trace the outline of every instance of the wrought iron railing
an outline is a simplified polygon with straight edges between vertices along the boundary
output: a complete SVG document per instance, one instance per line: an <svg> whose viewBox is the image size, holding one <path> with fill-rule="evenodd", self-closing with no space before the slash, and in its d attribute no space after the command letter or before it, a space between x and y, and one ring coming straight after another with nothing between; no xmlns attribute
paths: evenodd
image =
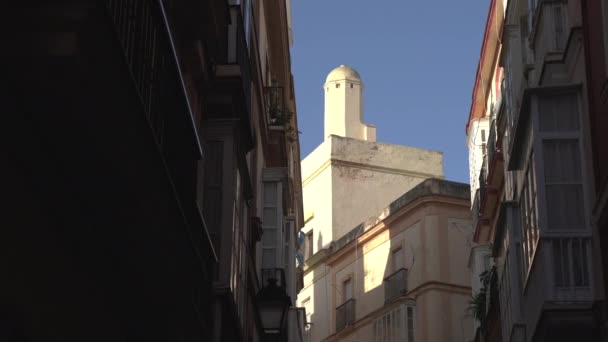
<svg viewBox="0 0 608 342"><path fill-rule="evenodd" d="M190 106L165 10L163 4L163 0L105 0L105 8L108 19L113 28L117 43L120 48L134 88L140 101L142 111L146 118L163 161L180 210L189 229L191 242L197 247L195 251L202 265L203 274L210 280L217 258L209 232L206 227L202 209L196 201L195 182L195 173L196 163L202 156L202 149L197 125Z"/></svg>
<svg viewBox="0 0 608 342"><path fill-rule="evenodd" d="M401 268L390 275L384 279L385 303L404 294L407 292L407 269Z"/></svg>
<svg viewBox="0 0 608 342"><path fill-rule="evenodd" d="M340 331L355 320L355 299L351 298L336 308L336 331Z"/></svg>
<svg viewBox="0 0 608 342"><path fill-rule="evenodd" d="M143 109L156 140L163 154L168 155L168 130L184 126L173 123L175 116L182 120L187 120L189 128L192 132L197 153L202 156L202 150L194 117L189 103L172 39L162 0L133 0L129 1L115 0L106 0L106 8L113 25L118 40L122 48L124 57L142 104ZM171 132L182 135L186 132Z"/></svg>
<svg viewBox="0 0 608 342"><path fill-rule="evenodd" d="M237 5L235 6L230 6L230 13L231 23L228 30L228 35L226 51L226 64L235 64L239 66L240 77L242 82L244 101L248 117L251 104L251 65L246 37L245 24L242 15L241 7Z"/></svg>
<svg viewBox="0 0 608 342"><path fill-rule="evenodd" d="M291 113L286 110L286 104L284 98L284 87L277 86L264 87L264 93L267 116L270 125L284 125L290 119Z"/></svg>
<svg viewBox="0 0 608 342"><path fill-rule="evenodd" d="M480 170L479 179L479 198L480 208L483 208L487 187L486 189L487 169L487 155L484 155L481 168Z"/></svg>
<svg viewBox="0 0 608 342"><path fill-rule="evenodd" d="M566 237L560 238L545 239L552 246L553 265L553 275L555 287L562 289L583 288L590 286L591 261L590 256L591 243L589 238L585 237Z"/></svg>
<svg viewBox="0 0 608 342"><path fill-rule="evenodd" d="M491 119L491 121L489 129L489 133L487 143L487 163L490 167L491 166L495 157L497 150L496 146L497 134L496 120L495 119Z"/></svg>
<svg viewBox="0 0 608 342"><path fill-rule="evenodd" d="M281 268L265 268L261 270L262 279L262 286L267 286L270 282L275 283L279 287L285 289L286 287L286 283L285 270Z"/></svg>
<svg viewBox="0 0 608 342"><path fill-rule="evenodd" d="M480 194L479 196L480 191L476 190L473 201L472 210L472 225L474 230L476 230L481 215L480 210Z"/></svg>

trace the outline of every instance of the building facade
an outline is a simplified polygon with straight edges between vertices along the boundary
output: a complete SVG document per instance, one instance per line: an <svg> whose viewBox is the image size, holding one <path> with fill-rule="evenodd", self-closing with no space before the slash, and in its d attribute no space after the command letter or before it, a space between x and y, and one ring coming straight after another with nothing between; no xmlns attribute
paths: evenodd
<svg viewBox="0 0 608 342"><path fill-rule="evenodd" d="M298 305L305 308L308 323L306 334L308 341L442 341L453 337L471 339L472 322L466 311L470 297L470 278L466 268L471 232L469 186L443 181L443 160L441 152L377 142L375 126L364 124L362 106L363 83L359 74L352 68L342 65L329 73L323 88L325 96L325 138L321 145L302 161L305 225L303 230L304 284L298 296ZM431 324L441 321L441 327Z"/></svg>
<svg viewBox="0 0 608 342"><path fill-rule="evenodd" d="M28 2L3 13L3 20L11 26L2 98L10 118L6 125L12 127L3 170L3 193L12 199L3 221L2 283L0 287L0 341L265 341L270 333L275 341L302 341L305 313L294 305L303 269L296 266L297 234L303 223L296 107L290 64L291 28L290 1L191 1L187 0L125 1L92 1ZM278 318L270 330L265 319L269 292L283 299Z"/></svg>
<svg viewBox="0 0 608 342"><path fill-rule="evenodd" d="M308 245L307 254L315 253L346 234L354 227L381 210L393 200L425 179L433 177L443 178L443 157L441 152L391 144L376 142L375 126L362 123L363 115L362 101L363 91L363 83L358 73L352 68L342 65L330 72L323 87L325 98L325 139L316 149L303 159L301 164L306 226L303 231L307 236Z"/></svg>
<svg viewBox="0 0 608 342"><path fill-rule="evenodd" d="M599 152L605 147L597 133L605 113L600 94L605 80L605 63L602 39L604 26L600 2L565 1L491 1L471 111L467 125L467 135L470 142L476 134L475 122L488 121L487 139L482 146L469 143L470 160L482 160L481 169L474 163L469 164L473 177L477 179L473 210L476 246L472 250L472 277L480 279L474 295L482 304L478 310L476 339L495 341L567 341L571 340L600 341L606 315L603 303L605 297L601 239L602 181L605 177ZM489 63L483 62L488 53L492 55Z"/></svg>
<svg viewBox="0 0 608 342"><path fill-rule="evenodd" d="M469 185L431 178L422 182L392 202L383 210L312 256L306 261L304 283L304 288L297 299L305 309L311 323L307 331L308 341L405 341L467 341L472 339L472 320L467 311L470 298L470 278L466 268L472 232L469 209Z"/></svg>
<svg viewBox="0 0 608 342"><path fill-rule="evenodd" d="M595 187L595 202L593 206L593 218L599 232L602 256L604 284L608 283L608 180L608 137L603 133L608 126L608 119L606 113L608 113L608 1L581 1L584 37L589 108L589 120L591 128L591 148ZM604 324L602 325L603 336L608 336L606 324L608 318L605 300L598 310ZM608 291L604 297L608 299ZM606 292L608 287L604 286Z"/></svg>

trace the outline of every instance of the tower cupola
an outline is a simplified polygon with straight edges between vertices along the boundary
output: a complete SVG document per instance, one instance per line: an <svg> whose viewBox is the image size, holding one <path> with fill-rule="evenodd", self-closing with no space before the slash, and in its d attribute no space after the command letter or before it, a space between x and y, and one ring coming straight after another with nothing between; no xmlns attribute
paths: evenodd
<svg viewBox="0 0 608 342"><path fill-rule="evenodd" d="M334 135L370 141L376 141L376 128L372 125L363 124L363 104L362 99L363 83L358 72L349 66L341 65L329 73L324 84L325 104L325 118L324 135L326 140L329 135Z"/></svg>

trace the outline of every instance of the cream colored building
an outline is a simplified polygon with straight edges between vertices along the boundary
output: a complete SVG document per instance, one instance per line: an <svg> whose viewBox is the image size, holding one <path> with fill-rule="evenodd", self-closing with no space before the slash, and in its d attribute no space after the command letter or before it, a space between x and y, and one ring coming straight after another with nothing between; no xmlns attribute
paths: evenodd
<svg viewBox="0 0 608 342"><path fill-rule="evenodd" d="M298 305L306 308L309 341L446 341L465 341L471 339L472 321L465 316L470 295L470 277L467 266L471 234L469 185L443 181L443 157L441 152L376 142L376 128L363 122L362 92L363 83L359 74L351 68L341 65L329 74L323 88L325 96L325 140L302 161L302 172L306 238L304 287L298 296Z"/></svg>
<svg viewBox="0 0 608 342"><path fill-rule="evenodd" d="M304 206L306 225L304 230L314 242L312 248L312 254L328 246L331 241L340 238L358 224L381 210L390 202L425 179L432 177L443 178L443 157L441 152L427 150L404 146L376 142L376 130L374 126L362 123L363 115L362 99L363 83L358 73L350 67L342 65L329 73L324 86L325 102L325 140L301 162L303 186Z"/></svg>
<svg viewBox="0 0 608 342"><path fill-rule="evenodd" d="M391 203L383 210L307 260L305 265L304 288L298 296L298 304L305 307L308 321L312 323L307 330L308 341L400 341L409 342L470 341L472 337L472 318L467 312L471 290L467 264L472 232L469 208L469 185L436 179L427 179Z"/></svg>

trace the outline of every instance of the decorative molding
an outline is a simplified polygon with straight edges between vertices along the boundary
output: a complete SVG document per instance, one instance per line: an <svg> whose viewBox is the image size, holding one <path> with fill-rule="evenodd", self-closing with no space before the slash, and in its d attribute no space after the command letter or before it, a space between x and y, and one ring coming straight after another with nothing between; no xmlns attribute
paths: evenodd
<svg viewBox="0 0 608 342"><path fill-rule="evenodd" d="M304 186L314 179L318 175L325 170L328 166L343 166L352 168L356 168L365 170L382 172L407 176L426 179L427 178L434 178L443 179L446 177L427 173L419 172L381 166L347 161L335 158L331 158L325 162L305 179L302 183Z"/></svg>

